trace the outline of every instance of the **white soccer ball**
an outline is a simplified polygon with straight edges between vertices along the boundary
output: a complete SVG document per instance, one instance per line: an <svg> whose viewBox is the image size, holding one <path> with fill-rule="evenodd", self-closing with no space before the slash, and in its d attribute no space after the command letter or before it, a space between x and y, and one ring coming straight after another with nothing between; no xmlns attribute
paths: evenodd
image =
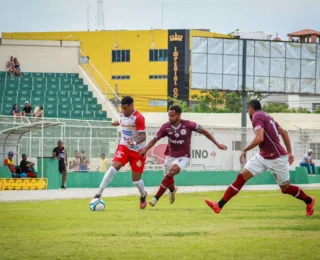
<svg viewBox="0 0 320 260"><path fill-rule="evenodd" d="M89 205L91 211L104 211L105 207L105 205L104 201L100 198L95 198L93 199L92 199Z"/></svg>

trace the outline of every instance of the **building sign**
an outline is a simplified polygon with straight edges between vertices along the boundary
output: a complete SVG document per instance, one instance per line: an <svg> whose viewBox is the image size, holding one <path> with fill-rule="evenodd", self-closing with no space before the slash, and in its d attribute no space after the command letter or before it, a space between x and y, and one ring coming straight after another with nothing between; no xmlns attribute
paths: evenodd
<svg viewBox="0 0 320 260"><path fill-rule="evenodd" d="M168 97L184 101L189 104L189 79L190 57L190 43L189 30L169 30L168 37ZM168 102L168 106L170 106L172 102Z"/></svg>

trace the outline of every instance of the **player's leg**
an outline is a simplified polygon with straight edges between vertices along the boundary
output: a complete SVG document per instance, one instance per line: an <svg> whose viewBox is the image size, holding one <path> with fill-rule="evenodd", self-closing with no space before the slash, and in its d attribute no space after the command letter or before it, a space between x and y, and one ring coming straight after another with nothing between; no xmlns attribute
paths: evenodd
<svg viewBox="0 0 320 260"><path fill-rule="evenodd" d="M283 194L286 194L291 195L296 198L305 202L306 206L306 214L307 216L311 216L313 214L314 210L315 201L314 197L311 197L306 194L300 187L293 185L290 184L290 178L289 169L288 158L287 156L283 156L273 161L275 162L273 162L272 170L270 169L276 181L280 187Z"/></svg>
<svg viewBox="0 0 320 260"><path fill-rule="evenodd" d="M101 182L98 190L94 198L100 198L103 192L112 180L116 174L120 169L122 167L127 163L129 159L128 150L125 146L118 146L118 148L115 154L111 165L105 174Z"/></svg>
<svg viewBox="0 0 320 260"><path fill-rule="evenodd" d="M316 174L315 167L315 165L313 161L311 164L310 162L311 166L313 175L314 174Z"/></svg>
<svg viewBox="0 0 320 260"><path fill-rule="evenodd" d="M147 193L145 190L144 182L141 178L144 168L146 158L145 157L141 157L137 152L131 151L129 153L130 155L130 159L129 157L132 174L132 181L135 186L136 186L140 193L140 209L144 209L146 207L147 203Z"/></svg>
<svg viewBox="0 0 320 260"><path fill-rule="evenodd" d="M218 214L228 201L233 197L239 193L239 192L247 181L253 177L262 173L266 170L266 168L262 161L262 157L258 155L256 155L247 162L244 168L237 176L236 180L228 187L223 196L220 200L219 202L214 202L207 199L205 199L206 204L216 213Z"/></svg>
<svg viewBox="0 0 320 260"><path fill-rule="evenodd" d="M61 187L62 189L66 189L66 184L67 174L66 169L62 169L60 172L62 176L62 183Z"/></svg>

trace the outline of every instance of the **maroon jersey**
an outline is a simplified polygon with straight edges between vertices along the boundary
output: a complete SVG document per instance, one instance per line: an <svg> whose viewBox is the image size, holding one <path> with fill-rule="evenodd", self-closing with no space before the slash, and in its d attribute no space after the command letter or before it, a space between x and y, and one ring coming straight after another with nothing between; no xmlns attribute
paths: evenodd
<svg viewBox="0 0 320 260"><path fill-rule="evenodd" d="M283 155L287 155L287 153L280 143L280 140L278 132L279 124L268 114L263 111L258 111L253 115L252 120L252 124L255 131L262 128L264 129L264 140L259 146L260 150L260 154L263 158L268 159L274 159L278 158Z"/></svg>
<svg viewBox="0 0 320 260"><path fill-rule="evenodd" d="M200 126L196 123L191 121L185 120L181 120L179 126L175 127L168 122L162 125L157 134L155 138L160 139L166 136L168 137L168 144L164 154L168 156L176 158L181 157L190 157L191 151L191 141L192 131L196 131Z"/></svg>

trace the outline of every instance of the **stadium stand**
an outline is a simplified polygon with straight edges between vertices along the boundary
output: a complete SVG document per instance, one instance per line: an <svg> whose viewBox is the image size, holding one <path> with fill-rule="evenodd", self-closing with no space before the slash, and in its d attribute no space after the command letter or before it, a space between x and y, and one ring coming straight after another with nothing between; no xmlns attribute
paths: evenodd
<svg viewBox="0 0 320 260"><path fill-rule="evenodd" d="M29 101L33 108L40 105L44 105L44 111L45 117L60 118L87 119L85 120L112 120L107 117L107 112L102 110L102 105L97 103L97 98L93 97L93 93L88 90L88 86L83 83L83 79L79 78L79 74L75 73L51 73L29 72L23 72L23 78L11 77L8 72L0 71L0 98L1 102L0 107L0 115L12 115L12 110L13 104L18 104L21 110L24 107L25 101Z"/></svg>

